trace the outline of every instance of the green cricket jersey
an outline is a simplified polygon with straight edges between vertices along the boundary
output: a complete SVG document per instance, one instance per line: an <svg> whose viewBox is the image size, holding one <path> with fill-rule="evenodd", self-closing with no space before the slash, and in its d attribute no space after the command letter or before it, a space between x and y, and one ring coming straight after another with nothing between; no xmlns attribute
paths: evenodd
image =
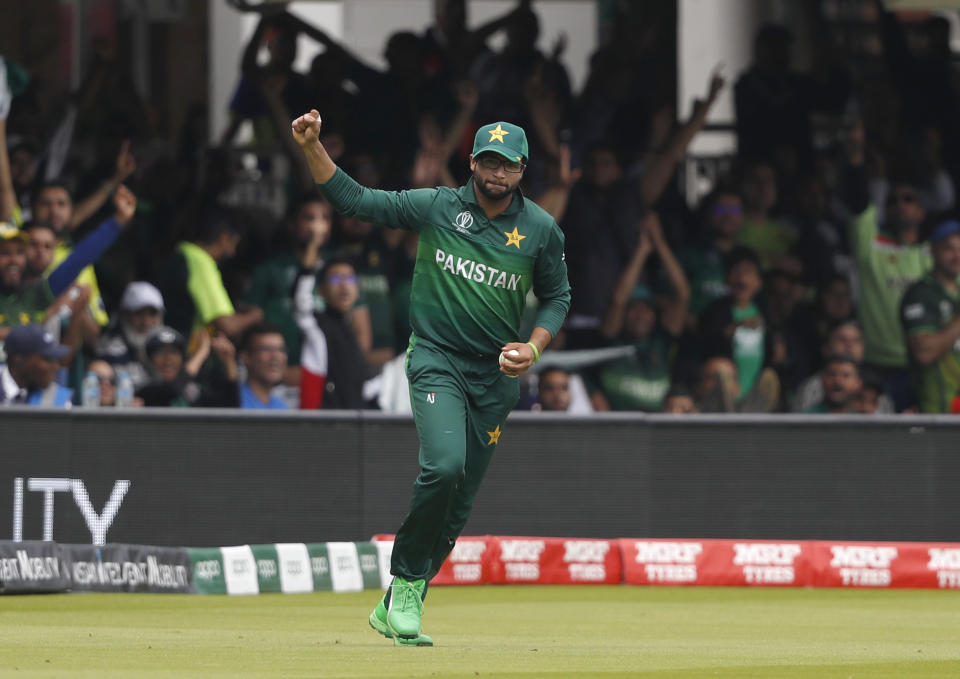
<svg viewBox="0 0 960 679"><path fill-rule="evenodd" d="M907 363L907 352L899 317L899 309L903 293L908 286L921 278L931 265L930 253L924 244L902 245L879 230L875 207L870 206L862 213L854 217L850 225L849 241L857 265L861 290L859 309L864 330L866 362L889 367L905 367Z"/></svg>
<svg viewBox="0 0 960 679"><path fill-rule="evenodd" d="M378 225L418 231L419 243L411 290L411 326L415 334L451 351L481 357L498 355L504 343L517 340L527 292L532 288L540 303L535 324L556 336L570 305L570 291L563 249L565 237L551 216L517 191L508 209L490 221L476 200L472 180L459 189L441 188L389 192L362 187L339 168L332 179L317 186L337 211Z"/></svg>
<svg viewBox="0 0 960 679"><path fill-rule="evenodd" d="M943 329L960 311L960 298L946 290L930 272L905 291L901 307L901 320L907 337L922 333L936 333ZM934 363L926 366L913 365L920 410L925 413L949 413L952 398L960 392L960 340L953 345L952 349Z"/></svg>
<svg viewBox="0 0 960 679"><path fill-rule="evenodd" d="M45 276L29 284L23 289L8 295L0 292L0 327L9 327L34 323L40 323L44 322L46 309L54 302L55 298Z"/></svg>
<svg viewBox="0 0 960 679"><path fill-rule="evenodd" d="M635 349L633 355L602 364L595 370L587 373L591 384L599 386L613 411L638 411L655 412L660 410L664 399L671 385L672 364L677 351L678 339L661 327L656 327L650 335L642 339L626 340L620 344L632 343Z"/></svg>

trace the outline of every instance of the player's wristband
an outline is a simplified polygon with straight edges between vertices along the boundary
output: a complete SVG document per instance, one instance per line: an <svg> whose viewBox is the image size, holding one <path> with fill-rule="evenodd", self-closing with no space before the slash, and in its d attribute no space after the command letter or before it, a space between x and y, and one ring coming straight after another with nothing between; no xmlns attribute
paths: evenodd
<svg viewBox="0 0 960 679"><path fill-rule="evenodd" d="M530 346L534 353L535 358L534 359L534 363L539 362L540 358L540 352L536 345L532 342L525 343Z"/></svg>

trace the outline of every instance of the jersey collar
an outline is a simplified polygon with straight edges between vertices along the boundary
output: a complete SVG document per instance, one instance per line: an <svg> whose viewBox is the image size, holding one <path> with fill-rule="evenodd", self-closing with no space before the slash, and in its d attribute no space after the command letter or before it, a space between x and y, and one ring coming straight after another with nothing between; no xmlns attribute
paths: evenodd
<svg viewBox="0 0 960 679"><path fill-rule="evenodd" d="M463 202L477 207L481 215L484 213L476 198L473 179L471 176L465 184L457 190L458 195ZM507 209L496 217L498 218L504 216L514 215L520 213L524 208L524 203L525 199L519 187L514 192L514 197Z"/></svg>

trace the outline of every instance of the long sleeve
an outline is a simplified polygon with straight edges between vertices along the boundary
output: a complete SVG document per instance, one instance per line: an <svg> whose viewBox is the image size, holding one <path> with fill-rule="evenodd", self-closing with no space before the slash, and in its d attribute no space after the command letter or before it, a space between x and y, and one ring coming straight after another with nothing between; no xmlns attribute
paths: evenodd
<svg viewBox="0 0 960 679"><path fill-rule="evenodd" d="M534 292L540 303L537 312L535 325L548 330L552 336L556 336L570 308L571 294L564 251L564 235L558 226L554 223L548 240L538 257L534 269Z"/></svg>
<svg viewBox="0 0 960 679"><path fill-rule="evenodd" d="M416 189L397 192L372 189L362 186L340 168L327 183L317 185L319 191L326 197L337 212L364 220L378 226L419 231L424 215L439 193L436 189Z"/></svg>
<svg viewBox="0 0 960 679"><path fill-rule="evenodd" d="M55 297L60 294L72 283L83 268L97 261L102 254L116 241L123 229L122 225L112 217L101 223L99 227L78 243L71 253L48 277L48 283Z"/></svg>

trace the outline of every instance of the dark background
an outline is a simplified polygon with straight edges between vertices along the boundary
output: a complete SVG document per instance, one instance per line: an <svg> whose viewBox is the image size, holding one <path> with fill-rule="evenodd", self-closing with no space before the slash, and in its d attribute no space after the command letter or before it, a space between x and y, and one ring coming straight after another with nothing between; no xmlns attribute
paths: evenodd
<svg viewBox="0 0 960 679"><path fill-rule="evenodd" d="M960 423L948 418L902 416L887 420L814 416L750 417L595 416L588 419L514 414L509 420L465 533L581 537L652 537L960 541L960 456L955 455ZM411 419L377 414L297 414L205 412L69 413L34 410L0 411L0 427L5 433L0 462L0 539L11 539L14 477L24 477L24 540L42 538L43 493L26 491L27 477L65 477L82 479L99 514L117 479L129 479L132 484L106 537L107 541L172 546L215 546L235 544L365 540L375 533L394 532L405 514L416 472L417 437ZM91 535L70 493L56 493L53 540L89 544Z"/></svg>

